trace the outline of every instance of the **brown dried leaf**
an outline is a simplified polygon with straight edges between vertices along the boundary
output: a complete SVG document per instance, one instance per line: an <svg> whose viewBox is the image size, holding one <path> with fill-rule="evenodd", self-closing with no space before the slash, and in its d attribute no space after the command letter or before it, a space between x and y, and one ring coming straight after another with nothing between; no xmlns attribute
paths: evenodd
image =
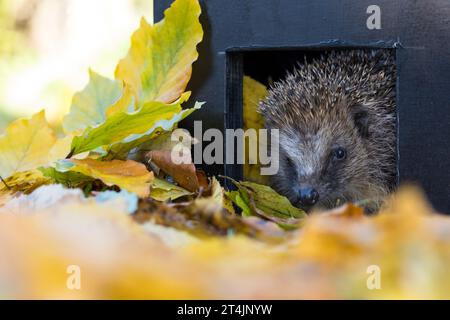
<svg viewBox="0 0 450 320"><path fill-rule="evenodd" d="M199 180L195 166L193 163L185 164L177 164L172 161L171 150L158 150L148 152L146 156L149 161L151 161L155 164L164 172L169 175L182 187L189 191L194 192L199 191L200 185Z"/></svg>

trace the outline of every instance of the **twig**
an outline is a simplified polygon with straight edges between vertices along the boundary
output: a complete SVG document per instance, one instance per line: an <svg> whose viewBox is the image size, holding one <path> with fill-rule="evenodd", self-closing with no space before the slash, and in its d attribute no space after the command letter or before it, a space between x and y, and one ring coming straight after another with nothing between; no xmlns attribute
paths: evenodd
<svg viewBox="0 0 450 320"><path fill-rule="evenodd" d="M11 190L11 188L2 177L1 175L0 178L1 182L5 185L8 190Z"/></svg>

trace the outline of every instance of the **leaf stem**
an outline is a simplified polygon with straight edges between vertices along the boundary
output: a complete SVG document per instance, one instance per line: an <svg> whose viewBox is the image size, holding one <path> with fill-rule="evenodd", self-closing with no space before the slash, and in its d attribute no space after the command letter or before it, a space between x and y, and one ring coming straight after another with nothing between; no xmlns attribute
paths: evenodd
<svg viewBox="0 0 450 320"><path fill-rule="evenodd" d="M66 159L70 159L74 154L74 151L73 148L67 156Z"/></svg>

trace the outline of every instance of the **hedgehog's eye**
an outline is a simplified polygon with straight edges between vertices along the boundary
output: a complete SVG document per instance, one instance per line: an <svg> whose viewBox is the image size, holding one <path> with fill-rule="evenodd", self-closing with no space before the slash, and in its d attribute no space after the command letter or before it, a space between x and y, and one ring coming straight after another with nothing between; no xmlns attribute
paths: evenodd
<svg viewBox="0 0 450 320"><path fill-rule="evenodd" d="M343 147L338 147L332 151L333 159L340 161L344 160L347 157L347 153L346 149L342 148Z"/></svg>

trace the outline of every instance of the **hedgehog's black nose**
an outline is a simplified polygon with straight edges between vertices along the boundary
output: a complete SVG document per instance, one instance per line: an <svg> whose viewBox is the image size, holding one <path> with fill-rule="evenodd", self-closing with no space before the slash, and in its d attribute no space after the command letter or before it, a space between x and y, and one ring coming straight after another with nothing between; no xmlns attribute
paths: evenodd
<svg viewBox="0 0 450 320"><path fill-rule="evenodd" d="M308 188L303 188L299 190L300 200L301 204L305 206L312 206L316 204L318 202L319 198L319 194L315 189L307 187Z"/></svg>

